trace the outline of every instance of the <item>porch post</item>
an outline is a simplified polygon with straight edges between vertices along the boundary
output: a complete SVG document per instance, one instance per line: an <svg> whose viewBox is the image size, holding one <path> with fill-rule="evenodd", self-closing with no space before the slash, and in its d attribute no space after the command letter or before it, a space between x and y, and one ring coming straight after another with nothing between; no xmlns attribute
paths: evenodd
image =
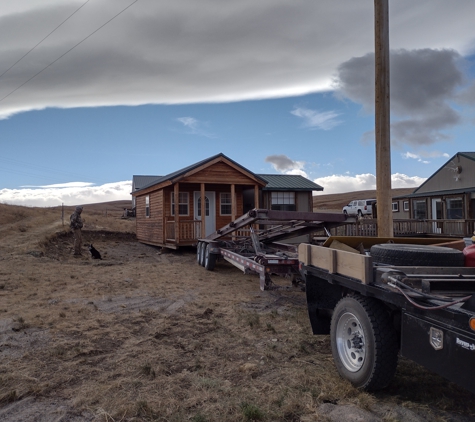
<svg viewBox="0 0 475 422"><path fill-rule="evenodd" d="M255 192L254 191L255 195L255 207L257 210L260 206L259 205L259 186L257 185L256 184L254 188Z"/></svg>
<svg viewBox="0 0 475 422"><path fill-rule="evenodd" d="M232 206L231 213L231 221L233 221L236 219L237 209L236 199L235 192L235 184L231 184L231 208Z"/></svg>
<svg viewBox="0 0 475 422"><path fill-rule="evenodd" d="M179 222L179 183L177 182L174 187L174 205L175 231L175 244L178 245L180 240L180 234L179 227L180 229Z"/></svg>
<svg viewBox="0 0 475 422"><path fill-rule="evenodd" d="M201 183L201 194L200 192L201 200L201 237L204 238L206 237L206 211L205 190L205 183Z"/></svg>
<svg viewBox="0 0 475 422"><path fill-rule="evenodd" d="M231 184L231 221L234 221L236 218L236 208L235 189L235 184ZM236 238L235 234L237 233L235 232L233 232L232 236L232 240L235 240Z"/></svg>

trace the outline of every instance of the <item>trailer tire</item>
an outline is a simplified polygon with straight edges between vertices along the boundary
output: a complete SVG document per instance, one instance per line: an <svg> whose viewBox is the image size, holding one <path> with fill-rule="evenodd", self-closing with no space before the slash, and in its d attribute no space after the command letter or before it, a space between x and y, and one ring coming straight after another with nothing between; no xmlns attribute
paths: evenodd
<svg viewBox="0 0 475 422"><path fill-rule="evenodd" d="M197 262L200 266L201 264L201 249L203 245L203 242L198 242L197 247Z"/></svg>
<svg viewBox="0 0 475 422"><path fill-rule="evenodd" d="M389 315L383 304L375 299L356 295L345 297L339 301L334 310L331 323L331 341L332 353L337 369L341 376L351 382L355 387L370 391L378 390L387 386L393 378L396 370L398 355L398 342L397 335Z"/></svg>
<svg viewBox="0 0 475 422"><path fill-rule="evenodd" d="M395 244L388 243L384 244L372 245L370 252L374 262L384 264L404 266L433 266L460 267L464 267L464 257L463 252L455 249L429 245L403 244Z"/></svg>
<svg viewBox="0 0 475 422"><path fill-rule="evenodd" d="M201 242L201 246L199 260L199 264L204 267L205 265L205 254L207 247L208 244L205 242Z"/></svg>
<svg viewBox="0 0 475 422"><path fill-rule="evenodd" d="M205 245L204 259L204 265L205 269L209 271L213 271L215 267L217 256L214 254L210 253L210 244L206 244L208 245Z"/></svg>

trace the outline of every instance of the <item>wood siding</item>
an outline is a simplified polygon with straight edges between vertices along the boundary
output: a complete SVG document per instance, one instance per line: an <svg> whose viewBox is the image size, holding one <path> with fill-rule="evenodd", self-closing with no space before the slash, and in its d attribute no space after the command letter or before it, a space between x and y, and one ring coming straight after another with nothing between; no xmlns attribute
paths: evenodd
<svg viewBox="0 0 475 422"><path fill-rule="evenodd" d="M228 185L235 184L255 186L256 182L244 174L223 162L219 162L196 173L188 177L186 177L180 180L180 184L185 183L195 183L218 184L223 184ZM207 186L206 190L211 190Z"/></svg>
<svg viewBox="0 0 475 422"><path fill-rule="evenodd" d="M145 243L158 244L163 243L164 224L163 213L163 191L160 190L149 194L150 200L150 216L146 218L145 205L145 198L147 195L138 196L136 199L136 229L137 239Z"/></svg>

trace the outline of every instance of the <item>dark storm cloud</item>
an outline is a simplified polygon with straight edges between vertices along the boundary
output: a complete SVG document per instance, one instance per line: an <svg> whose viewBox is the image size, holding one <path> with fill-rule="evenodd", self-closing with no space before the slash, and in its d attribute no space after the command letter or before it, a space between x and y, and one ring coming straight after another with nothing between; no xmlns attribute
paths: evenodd
<svg viewBox="0 0 475 422"><path fill-rule="evenodd" d="M392 117L391 134L392 141L398 144L428 145L448 138L443 132L462 122L459 114L451 105L456 99L463 87L464 77L461 67L462 60L459 54L452 50L441 50L421 49L419 50L403 50L391 51L390 58L390 90L391 112ZM338 73L339 96L345 97L362 105L367 112L374 111L374 54L370 53L362 57L353 58L339 66Z"/></svg>
<svg viewBox="0 0 475 422"><path fill-rule="evenodd" d="M299 168L300 164L297 162L291 159L285 155L272 155L267 157L266 156L265 161L272 164L273 166L277 171L284 172Z"/></svg>

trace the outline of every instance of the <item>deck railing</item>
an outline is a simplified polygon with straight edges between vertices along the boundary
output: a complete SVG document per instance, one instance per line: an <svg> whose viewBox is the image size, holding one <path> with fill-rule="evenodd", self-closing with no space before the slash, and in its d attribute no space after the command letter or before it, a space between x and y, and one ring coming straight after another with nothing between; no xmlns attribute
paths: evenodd
<svg viewBox="0 0 475 422"><path fill-rule="evenodd" d="M201 220L188 220L184 221L179 221L179 243L184 242L188 242L193 241L201 237ZM175 221L166 221L166 237L167 241L176 241L175 225Z"/></svg>
<svg viewBox="0 0 475 422"><path fill-rule="evenodd" d="M394 220L393 223L394 236L424 235L438 235L460 237L469 237L473 235L475 228L475 220ZM330 233L335 236L377 236L377 220L364 218L354 222L330 229Z"/></svg>

